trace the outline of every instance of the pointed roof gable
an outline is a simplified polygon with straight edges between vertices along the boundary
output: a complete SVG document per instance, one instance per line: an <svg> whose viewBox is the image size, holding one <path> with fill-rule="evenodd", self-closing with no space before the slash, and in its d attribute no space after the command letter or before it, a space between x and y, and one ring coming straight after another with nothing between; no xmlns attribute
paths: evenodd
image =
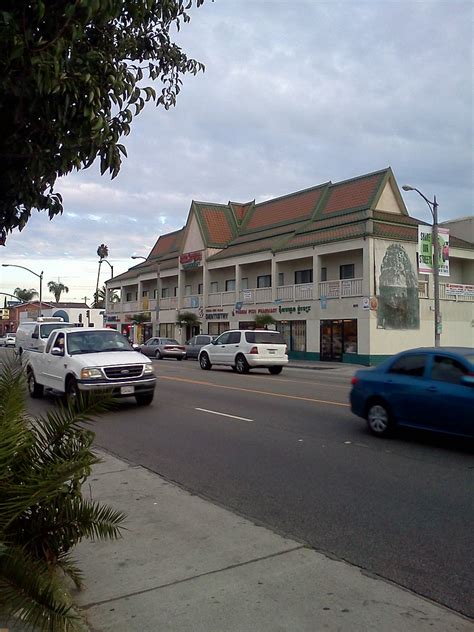
<svg viewBox="0 0 474 632"><path fill-rule="evenodd" d="M228 205L234 214L238 225L242 224L250 210L254 208L255 204L255 200L244 204L242 203L233 202L229 201Z"/></svg>
<svg viewBox="0 0 474 632"><path fill-rule="evenodd" d="M379 198L381 193L382 183L383 185L392 171L388 168L381 171L361 176L348 180L330 185L326 196L316 216L320 218L335 215L341 213L345 213L372 208L375 200Z"/></svg>
<svg viewBox="0 0 474 632"><path fill-rule="evenodd" d="M237 235L237 226L235 218L231 210L228 205L216 204L193 201L192 206L198 221L206 247L222 248Z"/></svg>

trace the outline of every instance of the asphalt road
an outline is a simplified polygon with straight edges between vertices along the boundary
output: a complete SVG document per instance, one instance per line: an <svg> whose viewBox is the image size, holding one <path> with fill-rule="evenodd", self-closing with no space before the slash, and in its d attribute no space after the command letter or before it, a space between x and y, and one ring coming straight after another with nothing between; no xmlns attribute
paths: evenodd
<svg viewBox="0 0 474 632"><path fill-rule="evenodd" d="M330 555L347 561L474 618L474 568L471 560L474 549L474 443L406 431L389 440L374 438L366 432L364 422L353 416L348 408L349 376L335 372L287 369L279 376L271 376L265 371L255 371L244 377L225 369L203 372L195 361L179 362L168 360L155 362L159 380L153 406L143 409L125 401L96 424L97 445L134 463L142 465L189 490L283 534L288 535ZM54 396L30 403L33 411L39 412L54 404Z"/></svg>

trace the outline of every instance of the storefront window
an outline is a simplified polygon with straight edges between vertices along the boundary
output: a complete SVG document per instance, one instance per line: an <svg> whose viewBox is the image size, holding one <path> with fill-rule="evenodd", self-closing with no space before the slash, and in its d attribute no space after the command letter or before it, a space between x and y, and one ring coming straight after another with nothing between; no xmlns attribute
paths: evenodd
<svg viewBox="0 0 474 632"><path fill-rule="evenodd" d="M208 325L208 334L211 335L219 335L225 331L229 330L229 323L223 322L209 322Z"/></svg>
<svg viewBox="0 0 474 632"><path fill-rule="evenodd" d="M306 321L281 321L276 325L277 330L281 332L288 347L288 351L306 352Z"/></svg>
<svg viewBox="0 0 474 632"><path fill-rule="evenodd" d="M175 325L172 323L161 323L159 327L159 336L162 337L170 338L174 338L175 332Z"/></svg>

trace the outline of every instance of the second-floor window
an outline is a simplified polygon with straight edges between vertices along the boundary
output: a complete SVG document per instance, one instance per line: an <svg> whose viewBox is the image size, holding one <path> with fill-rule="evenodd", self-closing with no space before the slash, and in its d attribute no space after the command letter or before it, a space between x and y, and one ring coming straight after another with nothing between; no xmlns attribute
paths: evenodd
<svg viewBox="0 0 474 632"><path fill-rule="evenodd" d="M158 292L156 288L153 292L153 298L156 299L157 297Z"/></svg>
<svg viewBox="0 0 474 632"><path fill-rule="evenodd" d="M168 288L162 288L161 293L161 297L164 298L169 298L170 296L170 289Z"/></svg>
<svg viewBox="0 0 474 632"><path fill-rule="evenodd" d="M190 285L185 285L185 296L190 296L192 292L192 286Z"/></svg>
<svg viewBox="0 0 474 632"><path fill-rule="evenodd" d="M211 293L215 293L218 292L218 283L217 281L215 282L211 282L210 285L210 291Z"/></svg>
<svg viewBox="0 0 474 632"><path fill-rule="evenodd" d="M142 290L142 298L144 298L149 296L149 292L148 290L144 290L143 292Z"/></svg>
<svg viewBox="0 0 474 632"><path fill-rule="evenodd" d="M341 280L346 279L354 279L355 277L355 265L353 264L345 264L340 266L340 278Z"/></svg>
<svg viewBox="0 0 474 632"><path fill-rule="evenodd" d="M127 292L126 295L126 301L128 302L132 301L132 294L131 292Z"/></svg>
<svg viewBox="0 0 474 632"><path fill-rule="evenodd" d="M178 288L179 287L175 286L173 292L174 290L174 292L173 296L176 297L178 296Z"/></svg>
<svg viewBox="0 0 474 632"><path fill-rule="evenodd" d="M249 286L248 283L248 278L246 277L241 279L241 290L247 290Z"/></svg>
<svg viewBox="0 0 474 632"><path fill-rule="evenodd" d="M321 282L326 282L327 280L327 267L321 267L321 272L320 270L321 278Z"/></svg>
<svg viewBox="0 0 474 632"><path fill-rule="evenodd" d="M295 271L295 284L299 284L312 283L313 281L313 270L311 269L305 269L307 270L303 270Z"/></svg>
<svg viewBox="0 0 474 632"><path fill-rule="evenodd" d="M202 295L203 293L203 283L199 283L198 286L198 295Z"/></svg>
<svg viewBox="0 0 474 632"><path fill-rule="evenodd" d="M262 275L257 277L257 288L264 288L271 287L271 275Z"/></svg>
<svg viewBox="0 0 474 632"><path fill-rule="evenodd" d="M279 273L278 274L278 286L283 286L284 284L284 274L285 273L281 272Z"/></svg>
<svg viewBox="0 0 474 632"><path fill-rule="evenodd" d="M225 281L225 290L226 292L231 291L235 291L235 279L230 279Z"/></svg>

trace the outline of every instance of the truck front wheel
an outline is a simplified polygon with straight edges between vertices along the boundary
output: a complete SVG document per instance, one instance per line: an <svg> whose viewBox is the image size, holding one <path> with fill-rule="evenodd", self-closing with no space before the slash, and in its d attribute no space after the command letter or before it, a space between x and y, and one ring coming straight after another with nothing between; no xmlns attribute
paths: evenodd
<svg viewBox="0 0 474 632"><path fill-rule="evenodd" d="M37 383L32 369L29 369L27 375L27 384L29 393L32 398L42 398L44 391L44 386Z"/></svg>
<svg viewBox="0 0 474 632"><path fill-rule="evenodd" d="M71 377L67 379L65 395L66 399L69 406L75 406L78 401L80 392L76 380Z"/></svg>

